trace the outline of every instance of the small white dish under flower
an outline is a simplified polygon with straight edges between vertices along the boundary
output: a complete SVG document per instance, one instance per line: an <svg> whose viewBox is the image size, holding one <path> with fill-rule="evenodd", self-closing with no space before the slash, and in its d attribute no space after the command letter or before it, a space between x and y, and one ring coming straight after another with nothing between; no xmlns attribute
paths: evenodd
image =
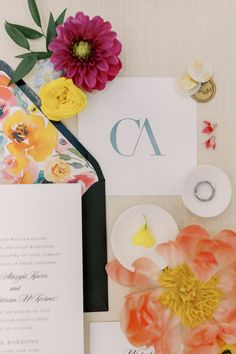
<svg viewBox="0 0 236 354"><path fill-rule="evenodd" d="M130 270L133 270L132 264L137 259L143 257L148 257L158 264L160 268L165 268L167 265L162 257L157 254L155 250L157 245L161 243L166 242L169 240L174 240L178 232L177 224L169 213L163 209L157 206L149 204L142 204L128 209L122 213L115 223L112 231L111 240L112 249L115 256L123 266ZM143 232L146 226L148 228L147 233Z"/></svg>

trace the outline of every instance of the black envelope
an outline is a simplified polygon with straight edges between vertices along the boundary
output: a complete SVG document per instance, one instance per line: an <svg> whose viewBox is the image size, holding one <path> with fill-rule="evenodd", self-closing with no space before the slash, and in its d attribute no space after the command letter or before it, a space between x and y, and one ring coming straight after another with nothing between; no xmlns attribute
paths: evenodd
<svg viewBox="0 0 236 354"><path fill-rule="evenodd" d="M83 233L83 269L84 291L84 312L108 311L108 298L107 277L105 271L105 266L107 262L106 235L106 217L105 194L105 180L101 169L98 163L95 159L70 132L62 123L50 121L64 136L90 163L96 171L99 181L92 185L82 197L82 211ZM40 99L24 81L20 80L17 85L30 100L32 103L40 109ZM0 71L4 72L11 78L13 71L8 64L0 60Z"/></svg>

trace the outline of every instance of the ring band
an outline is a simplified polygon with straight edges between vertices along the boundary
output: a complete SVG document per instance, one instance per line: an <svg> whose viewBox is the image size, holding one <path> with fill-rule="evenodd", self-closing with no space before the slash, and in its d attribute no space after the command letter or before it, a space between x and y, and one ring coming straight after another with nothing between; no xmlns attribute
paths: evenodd
<svg viewBox="0 0 236 354"><path fill-rule="evenodd" d="M212 182L205 180L203 181L201 181L196 184L194 190L194 194L197 199L204 202L210 201L214 198L216 191L214 186ZM207 197L202 197L199 192L199 188L204 185L206 185L210 187L211 191L210 195Z"/></svg>

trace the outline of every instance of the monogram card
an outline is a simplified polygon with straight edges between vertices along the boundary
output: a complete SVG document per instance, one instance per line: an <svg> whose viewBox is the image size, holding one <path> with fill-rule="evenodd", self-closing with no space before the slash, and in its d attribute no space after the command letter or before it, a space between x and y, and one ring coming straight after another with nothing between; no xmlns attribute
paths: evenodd
<svg viewBox="0 0 236 354"><path fill-rule="evenodd" d="M79 140L85 145L98 160L103 169L107 184L107 195L180 195L183 182L186 177L197 165L197 151L196 104L192 99L179 96L175 91L173 78L135 78L121 77L110 83L108 88L103 93L98 92L90 97L90 103L85 111L80 114L78 122L78 132Z"/></svg>

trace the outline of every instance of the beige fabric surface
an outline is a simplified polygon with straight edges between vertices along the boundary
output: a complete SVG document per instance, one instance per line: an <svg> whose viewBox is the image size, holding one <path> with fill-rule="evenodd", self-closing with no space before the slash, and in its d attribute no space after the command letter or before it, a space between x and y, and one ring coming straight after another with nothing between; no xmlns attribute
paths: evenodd
<svg viewBox="0 0 236 354"><path fill-rule="evenodd" d="M111 22L123 44L122 58L123 62L122 76L175 76L183 70L185 63L194 58L205 58L211 61L215 69L214 77L217 87L216 97L210 103L198 104L198 164L211 164L221 167L228 175L233 185L233 197L231 205L222 215L211 219L202 219L191 214L184 206L180 197L107 197L107 212L109 259L113 258L110 246L109 239L112 227L117 217L127 208L140 203L151 203L161 206L171 213L180 227L193 223L197 223L207 228L210 232L215 233L224 228L231 228L236 230L236 199L234 193L236 186L236 160L235 156L236 146L236 44L235 36L236 31L236 0L39 0L38 3L45 20L49 14L49 8L56 15L68 5L68 14L73 14L78 10L82 10L91 16L99 14ZM0 57L15 67L18 61L14 56L24 52L10 40L3 29L4 20L27 25L34 25L28 12L26 0L1 0L0 23L1 42L0 49ZM113 283L109 282L110 311L106 313L93 313L85 315L85 329L86 347L85 354L89 354L88 331L90 321L102 321L119 320L119 310L122 303L125 290ZM205 118L219 123L216 133L217 139L217 151L206 151L203 145L203 137L201 133L202 123ZM76 119L72 119L66 123L72 132L76 135L77 128ZM39 41L34 46L38 49L43 49L43 44ZM27 83L32 84L32 74L26 78Z"/></svg>

